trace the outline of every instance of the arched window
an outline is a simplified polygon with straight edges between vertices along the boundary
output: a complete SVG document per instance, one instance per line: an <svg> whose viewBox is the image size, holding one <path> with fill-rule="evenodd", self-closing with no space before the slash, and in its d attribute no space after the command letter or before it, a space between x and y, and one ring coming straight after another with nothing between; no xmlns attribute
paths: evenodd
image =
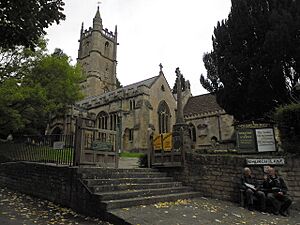
<svg viewBox="0 0 300 225"><path fill-rule="evenodd" d="M110 49L109 42L107 41L105 42L104 51L104 55L107 56L109 55L109 47Z"/></svg>
<svg viewBox="0 0 300 225"><path fill-rule="evenodd" d="M136 109L135 108L135 100L134 99L129 101L130 106L130 110Z"/></svg>
<svg viewBox="0 0 300 225"><path fill-rule="evenodd" d="M165 101L161 101L158 108L158 115L159 129L159 133L168 133L170 130L170 118L171 116L169 108L166 102Z"/></svg>
<svg viewBox="0 0 300 225"><path fill-rule="evenodd" d="M117 120L118 118L116 113L111 113L110 116L110 128L111 130L115 130L116 132L117 128L117 125L118 121Z"/></svg>
<svg viewBox="0 0 300 225"><path fill-rule="evenodd" d="M105 112L103 111L99 113L97 117L97 122L98 128L102 129L106 129L108 128L107 124L108 126L108 114Z"/></svg>
<svg viewBox="0 0 300 225"><path fill-rule="evenodd" d="M196 130L195 126L191 123L189 125L189 135L192 142L196 142Z"/></svg>

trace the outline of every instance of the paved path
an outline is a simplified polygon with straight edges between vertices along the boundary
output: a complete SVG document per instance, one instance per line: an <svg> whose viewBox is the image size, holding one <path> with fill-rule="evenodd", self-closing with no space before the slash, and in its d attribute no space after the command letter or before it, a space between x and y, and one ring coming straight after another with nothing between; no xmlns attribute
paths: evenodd
<svg viewBox="0 0 300 225"><path fill-rule="evenodd" d="M110 224L102 221L97 218L92 218L88 217L78 214L71 210L52 203L52 202L31 197L27 195L1 188L0 187L0 224L3 225L69 225L107 225Z"/></svg>
<svg viewBox="0 0 300 225"><path fill-rule="evenodd" d="M132 168L139 168L139 158L122 157L121 157L119 159L119 168L129 169Z"/></svg>
<svg viewBox="0 0 300 225"><path fill-rule="evenodd" d="M177 202L169 203L160 203L155 205L134 207L114 210L110 211L114 214L124 219L128 222L135 225L139 224L142 225L245 225L300 225L300 211L291 211L290 217L285 217L268 214L263 214L259 212L252 212L240 207L233 203L205 198L198 198L191 200L178 200Z"/></svg>
<svg viewBox="0 0 300 225"><path fill-rule="evenodd" d="M259 212L251 212L243 208L239 207L234 203L204 198L198 198L191 200L179 200L175 202L162 203L146 206L142 206L112 210L112 213L124 219L129 223L135 225L227 225L300 225L300 211L291 211L291 216L287 218L280 216L276 216L268 214L263 214ZM1 188L0 189L0 224L3 225L68 225L108 225L109 223L104 222L96 218L92 218L80 215L67 208L63 208L48 201L32 197L27 195Z"/></svg>

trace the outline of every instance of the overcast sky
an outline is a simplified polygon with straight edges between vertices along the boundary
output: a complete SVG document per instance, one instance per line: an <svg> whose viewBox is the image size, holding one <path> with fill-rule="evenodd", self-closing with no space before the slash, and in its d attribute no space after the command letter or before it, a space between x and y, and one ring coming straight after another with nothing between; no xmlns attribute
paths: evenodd
<svg viewBox="0 0 300 225"><path fill-rule="evenodd" d="M104 28L114 31L114 26L118 25L118 40L119 44L117 52L117 76L123 86L136 82L158 75L159 71L159 64L162 63L164 73L172 89L175 80L175 70L178 66L185 78L190 81L192 93L195 96L206 92L202 87L199 80L201 74L206 74L202 59L204 53L212 50L212 37L214 26L223 19L227 18L230 10L231 0L113 0L102 0L100 6L100 12L102 19ZM53 52L54 48L60 48L76 62L77 54L79 45L78 41L80 33L81 23L84 22L85 29L89 28L95 15L99 1L95 0L65 0L65 8L66 20L61 22L60 25L54 25L47 29L48 47L49 51Z"/></svg>

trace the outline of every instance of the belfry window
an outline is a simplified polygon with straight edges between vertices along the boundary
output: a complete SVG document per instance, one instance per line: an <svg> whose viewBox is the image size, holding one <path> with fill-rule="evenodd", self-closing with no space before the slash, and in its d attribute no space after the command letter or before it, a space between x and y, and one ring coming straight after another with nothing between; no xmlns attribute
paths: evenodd
<svg viewBox="0 0 300 225"><path fill-rule="evenodd" d="M107 56L109 55L109 47L110 49L109 42L107 41L105 42L104 51L104 55Z"/></svg>
<svg viewBox="0 0 300 225"><path fill-rule="evenodd" d="M159 104L158 111L158 115L159 129L159 133L168 133L170 130L170 117L171 117L169 108L166 102L164 101L163 101Z"/></svg>

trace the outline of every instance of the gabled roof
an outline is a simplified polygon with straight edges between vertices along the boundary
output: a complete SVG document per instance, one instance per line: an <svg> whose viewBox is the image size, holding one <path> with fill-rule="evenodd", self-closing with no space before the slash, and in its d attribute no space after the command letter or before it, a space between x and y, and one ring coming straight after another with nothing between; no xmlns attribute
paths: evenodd
<svg viewBox="0 0 300 225"><path fill-rule="evenodd" d="M158 79L159 75L145 80L143 80L139 82L138 82L125 86L122 88L120 89L124 89L124 90L133 88L134 89L138 87L139 86L146 86L150 88L157 79Z"/></svg>
<svg viewBox="0 0 300 225"><path fill-rule="evenodd" d="M223 110L219 105L216 100L216 96L212 94L208 93L208 94L201 95L192 97L190 97L186 104L184 108L184 116L188 116L191 115L208 113Z"/></svg>
<svg viewBox="0 0 300 225"><path fill-rule="evenodd" d="M103 97L111 95L112 93L116 93L120 91L124 91L132 89L136 89L141 86L145 86L149 88L153 85L160 75L154 77L131 84L128 85L118 89L108 92L104 93L100 95L92 96L86 98L78 102L77 103L77 104L81 104L85 102L87 102L91 100L96 99L100 97Z"/></svg>

